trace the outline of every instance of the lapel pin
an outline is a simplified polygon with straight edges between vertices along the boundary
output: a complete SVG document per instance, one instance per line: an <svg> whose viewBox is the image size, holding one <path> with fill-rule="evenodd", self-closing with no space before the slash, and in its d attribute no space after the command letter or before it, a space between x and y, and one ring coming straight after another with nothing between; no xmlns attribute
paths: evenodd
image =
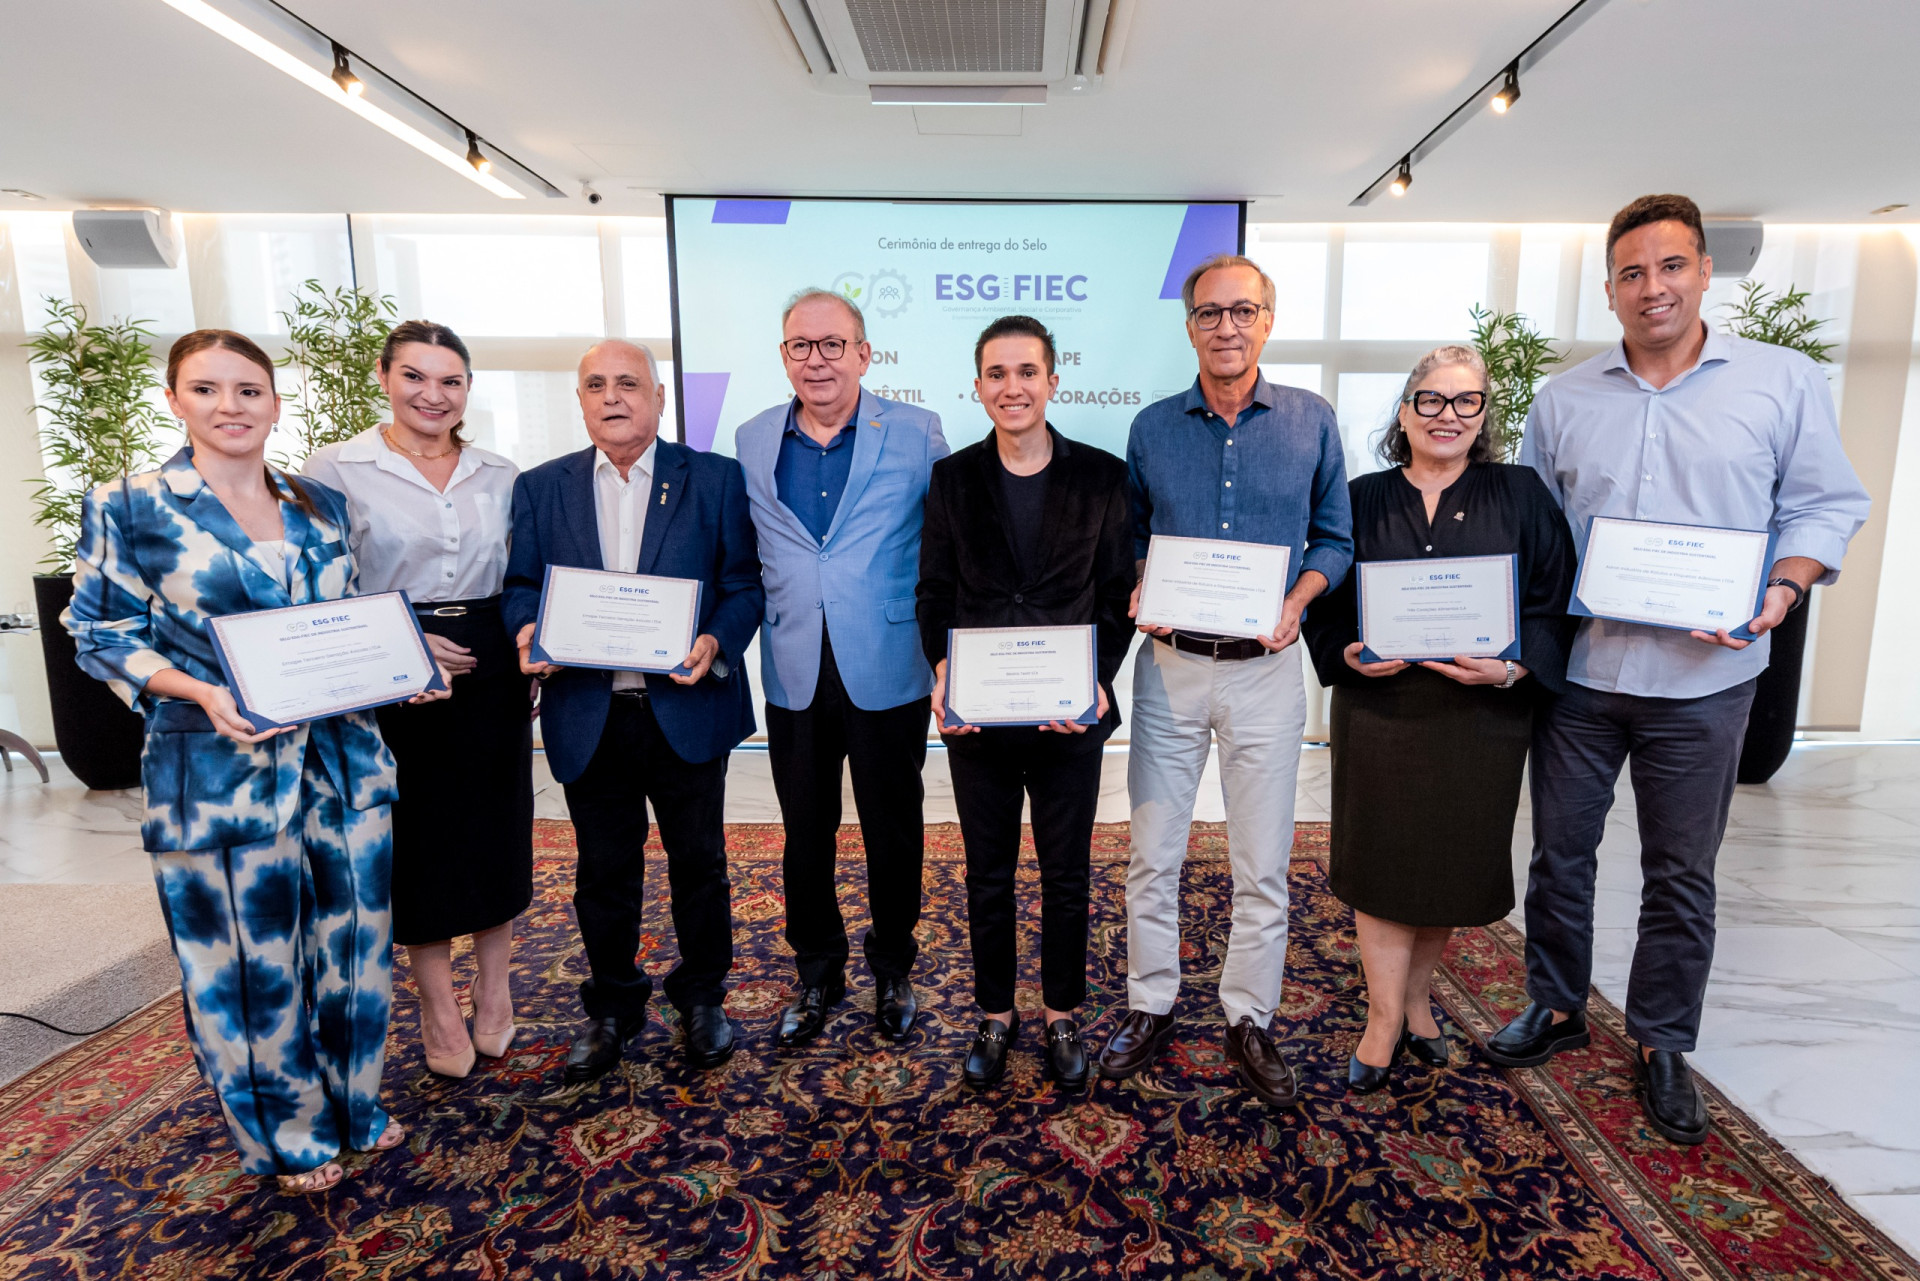
<svg viewBox="0 0 1920 1281"><path fill-rule="evenodd" d="M1464 521L1464 511L1457 511L1454 516L1453 519L1457 521Z"/></svg>

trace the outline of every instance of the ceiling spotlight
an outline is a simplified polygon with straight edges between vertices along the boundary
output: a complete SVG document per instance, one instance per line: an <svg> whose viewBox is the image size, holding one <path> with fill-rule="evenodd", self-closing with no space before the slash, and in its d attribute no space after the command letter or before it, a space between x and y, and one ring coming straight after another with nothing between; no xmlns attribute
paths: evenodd
<svg viewBox="0 0 1920 1281"><path fill-rule="evenodd" d="M1389 185L1389 189L1394 196L1404 196L1412 182L1411 165L1411 159L1409 155L1401 161L1398 171Z"/></svg>
<svg viewBox="0 0 1920 1281"><path fill-rule="evenodd" d="M337 42L333 42L332 47L334 62L331 78L343 93L351 97L361 96L365 91L365 85L350 69L348 51Z"/></svg>
<svg viewBox="0 0 1920 1281"><path fill-rule="evenodd" d="M1893 213L1909 208L1908 204L1903 202L1888 204L1871 210L1870 215L1879 216Z"/></svg>
<svg viewBox="0 0 1920 1281"><path fill-rule="evenodd" d="M480 149L477 137L472 130L467 130L466 135L469 144L466 154L466 161L477 172L483 174L489 173L492 167L492 162Z"/></svg>
<svg viewBox="0 0 1920 1281"><path fill-rule="evenodd" d="M1521 96L1519 82L1518 63L1509 64L1506 72L1504 84L1491 100L1491 107L1494 113L1505 114Z"/></svg>

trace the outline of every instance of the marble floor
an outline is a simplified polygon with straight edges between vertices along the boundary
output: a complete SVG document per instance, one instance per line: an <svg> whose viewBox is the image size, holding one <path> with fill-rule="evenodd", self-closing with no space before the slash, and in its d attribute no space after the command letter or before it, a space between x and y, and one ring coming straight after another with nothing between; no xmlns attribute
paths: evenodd
<svg viewBox="0 0 1920 1281"><path fill-rule="evenodd" d="M1739 788L1719 866L1719 934L1700 1045L1691 1060L1789 1148L1916 1254L1920 1254L1920 909L1920 744L1802 743L1770 785ZM148 862L137 843L138 798L131 794L87 793L51 758L55 781L46 787L22 767L0 777L0 882L107 883L149 880ZM1630 788L1623 782L1600 858L1595 984L1616 1003L1624 999L1640 882ZM731 821L778 820L764 751L747 748L732 758L727 813ZM1328 817L1330 764L1325 750L1308 747L1302 755L1296 815L1304 821ZM1126 818L1125 747L1107 752L1099 818L1114 821ZM944 753L935 749L927 766L929 822L954 818ZM539 764L539 813L564 818L564 797ZM1216 772L1202 786L1198 818L1223 817ZM1515 877L1524 878L1529 825L1523 812L1515 836Z"/></svg>

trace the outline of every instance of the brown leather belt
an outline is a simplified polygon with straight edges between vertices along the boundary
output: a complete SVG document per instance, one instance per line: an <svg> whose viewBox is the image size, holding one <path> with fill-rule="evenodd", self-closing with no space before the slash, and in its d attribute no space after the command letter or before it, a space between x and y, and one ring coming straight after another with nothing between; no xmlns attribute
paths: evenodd
<svg viewBox="0 0 1920 1281"><path fill-rule="evenodd" d="M1165 638L1176 650L1222 661L1241 661L1263 656L1270 652L1255 639L1196 636L1176 632Z"/></svg>

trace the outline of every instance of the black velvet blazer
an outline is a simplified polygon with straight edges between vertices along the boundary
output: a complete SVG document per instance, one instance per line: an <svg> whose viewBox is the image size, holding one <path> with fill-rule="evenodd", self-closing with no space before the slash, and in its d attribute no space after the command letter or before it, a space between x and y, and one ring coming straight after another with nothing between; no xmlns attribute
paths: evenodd
<svg viewBox="0 0 1920 1281"><path fill-rule="evenodd" d="M1099 679L1108 689L1111 721L1117 725L1117 702L1110 687L1136 631L1127 613L1135 577L1126 467L1119 458L1091 446L1070 441L1048 425L1053 449L1038 555L1031 575L1022 576L1009 535L993 434L934 464L926 501L916 608L924 650L930 665L945 659L950 627L1095 625Z"/></svg>

